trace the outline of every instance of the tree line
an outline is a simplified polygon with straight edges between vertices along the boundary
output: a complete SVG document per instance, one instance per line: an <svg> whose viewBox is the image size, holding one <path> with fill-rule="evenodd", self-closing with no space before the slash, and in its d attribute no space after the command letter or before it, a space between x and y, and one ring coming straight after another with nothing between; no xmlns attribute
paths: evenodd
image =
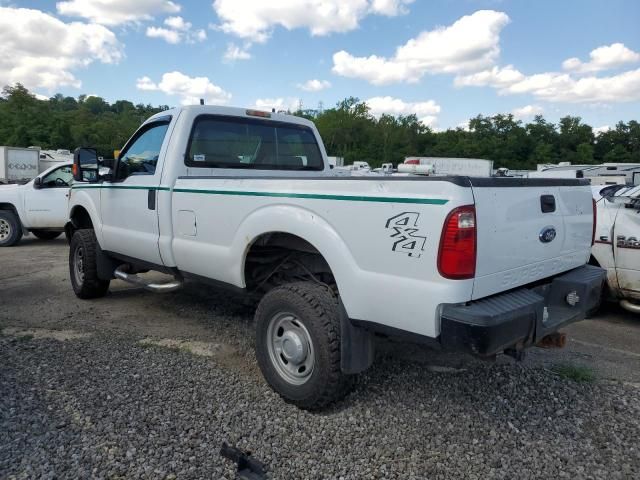
<svg viewBox="0 0 640 480"><path fill-rule="evenodd" d="M372 115L366 103L353 96L339 102L335 107L321 110L301 110L291 113L313 120L320 132L329 155L344 157L347 164L360 159L375 167L385 163L400 163L408 156L427 156L481 158L494 160L494 166L515 169L535 169L536 164L569 161L575 164L590 164L606 162L640 162L640 125L638 121L620 122L611 130L596 134L592 127L582 122L581 117L565 116L555 124L538 115L530 122L524 123L510 114L487 116L479 115L469 120L468 127L434 131L420 122L416 115L399 116L383 115L377 118ZM77 146L94 146L104 158L112 158L114 150L119 149L146 118L169 107L165 105L156 107L119 100L112 104L99 97L82 95L77 98L57 94L47 100L38 99L20 84L4 87L0 101L0 145L25 146L35 145L47 149L66 148L72 150Z"/></svg>

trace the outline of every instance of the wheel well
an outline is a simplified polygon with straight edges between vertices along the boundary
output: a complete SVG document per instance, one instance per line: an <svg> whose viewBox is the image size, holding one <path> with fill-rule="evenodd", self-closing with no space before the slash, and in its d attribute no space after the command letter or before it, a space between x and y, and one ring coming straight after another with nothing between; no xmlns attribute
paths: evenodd
<svg viewBox="0 0 640 480"><path fill-rule="evenodd" d="M5 210L11 211L18 216L17 211L14 205L10 203L0 203L0 210Z"/></svg>
<svg viewBox="0 0 640 480"><path fill-rule="evenodd" d="M93 229L93 225L89 214L85 208L80 206L77 206L72 209L70 216L70 221L65 225L64 229L66 237L69 243L70 243L74 233L78 229Z"/></svg>
<svg viewBox="0 0 640 480"><path fill-rule="evenodd" d="M272 232L258 236L251 245L245 257L244 275L246 287L248 291L263 293L279 285L296 280L310 280L329 285L335 288L335 281L332 271L322 254L310 243L302 238L292 234L281 232Z"/></svg>
<svg viewBox="0 0 640 480"><path fill-rule="evenodd" d="M89 214L85 208L78 206L74 207L71 213L70 218L72 224L75 229L92 229L93 225Z"/></svg>

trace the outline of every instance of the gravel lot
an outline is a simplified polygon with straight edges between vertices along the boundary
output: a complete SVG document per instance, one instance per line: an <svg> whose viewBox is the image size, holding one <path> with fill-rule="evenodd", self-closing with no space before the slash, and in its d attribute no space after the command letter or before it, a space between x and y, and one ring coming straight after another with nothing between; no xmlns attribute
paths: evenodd
<svg viewBox="0 0 640 480"><path fill-rule="evenodd" d="M252 307L236 297L193 284L179 292L158 296L114 282L107 298L89 302L77 300L70 289L66 264L67 246L63 240L44 243L27 236L18 247L0 251L0 478L235 478L234 467L217 453L223 441L250 451L270 467L270 479L367 478L640 478L640 320L612 309L606 316L570 327L570 345L563 351L536 350L520 365L504 359L492 364L386 341L381 343L375 366L360 379L354 392L344 402L321 414L309 414L284 403L265 384L256 365L252 349ZM595 373L595 382L577 382L555 374L552 367L558 363L584 367Z"/></svg>

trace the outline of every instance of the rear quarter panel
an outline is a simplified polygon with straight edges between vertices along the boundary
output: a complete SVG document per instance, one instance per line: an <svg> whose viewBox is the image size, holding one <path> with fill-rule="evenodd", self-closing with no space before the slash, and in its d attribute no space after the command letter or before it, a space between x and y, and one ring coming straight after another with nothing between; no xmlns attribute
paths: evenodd
<svg viewBox="0 0 640 480"><path fill-rule="evenodd" d="M437 272L437 257L442 227L446 215L457 206L472 203L471 190L446 181L399 181L343 179L243 178L192 179L187 177L178 179L172 191L173 254L177 268L244 288L244 258L253 241L263 233L286 232L308 240L323 254L334 274L347 312L351 318L370 321L433 337L439 335L438 304L463 302L470 300L473 281L454 281L443 279ZM195 219L195 230L185 231L185 217Z"/></svg>

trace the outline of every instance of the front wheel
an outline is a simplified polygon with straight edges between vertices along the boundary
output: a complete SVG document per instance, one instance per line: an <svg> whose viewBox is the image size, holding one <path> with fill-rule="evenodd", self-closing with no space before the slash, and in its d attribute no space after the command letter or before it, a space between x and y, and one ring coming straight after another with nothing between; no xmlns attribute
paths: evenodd
<svg viewBox="0 0 640 480"><path fill-rule="evenodd" d="M97 272L97 241L93 229L82 229L76 231L73 236L70 247L69 260L69 267L72 286L75 293L79 298L86 299L97 298L106 295L110 282L99 279Z"/></svg>
<svg viewBox="0 0 640 480"><path fill-rule="evenodd" d="M62 232L51 231L45 230L31 230L31 233L39 239L42 240L49 241L47 240L52 240L60 236Z"/></svg>
<svg viewBox="0 0 640 480"><path fill-rule="evenodd" d="M286 401L304 409L313 410L319 409L341 399L348 393L353 377L342 373L340 365L340 321L336 297L324 286L309 282L297 282L278 287L268 292L261 301L256 312L256 353L258 364L269 385Z"/></svg>
<svg viewBox="0 0 640 480"><path fill-rule="evenodd" d="M18 218L12 211L2 210L4 211L0 211L0 247L5 247L12 246L18 243L22 237L23 234L22 227Z"/></svg>

